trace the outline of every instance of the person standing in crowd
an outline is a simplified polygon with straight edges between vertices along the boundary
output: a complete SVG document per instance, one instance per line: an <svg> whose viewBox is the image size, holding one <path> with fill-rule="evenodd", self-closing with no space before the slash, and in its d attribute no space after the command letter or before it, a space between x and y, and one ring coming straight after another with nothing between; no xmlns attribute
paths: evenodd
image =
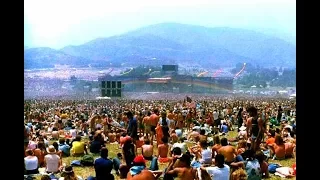
<svg viewBox="0 0 320 180"><path fill-rule="evenodd" d="M247 120L247 134L250 139L251 137L251 150L252 148L254 152L255 151L260 147L260 143L263 137L264 131L264 124L261 118L258 117L258 109L253 106L252 106L248 108L247 111L248 112L250 117Z"/></svg>
<svg viewBox="0 0 320 180"><path fill-rule="evenodd" d="M128 117L129 124L127 130L127 134L131 137L133 142L135 143L135 142L138 138L138 128L137 121L133 116L132 112L131 111L127 111L126 113L127 119Z"/></svg>

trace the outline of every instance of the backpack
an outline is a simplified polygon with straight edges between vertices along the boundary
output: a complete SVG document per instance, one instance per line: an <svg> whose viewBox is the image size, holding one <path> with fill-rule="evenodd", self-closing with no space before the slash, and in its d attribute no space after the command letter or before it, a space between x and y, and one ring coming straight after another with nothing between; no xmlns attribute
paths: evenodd
<svg viewBox="0 0 320 180"><path fill-rule="evenodd" d="M279 165L279 164L272 163L268 165L268 171L271 173L275 173L277 168L281 167Z"/></svg>
<svg viewBox="0 0 320 180"><path fill-rule="evenodd" d="M84 155L81 160L82 161L80 161L83 166L93 166L94 164L94 157L91 155L87 155L89 154L85 155Z"/></svg>

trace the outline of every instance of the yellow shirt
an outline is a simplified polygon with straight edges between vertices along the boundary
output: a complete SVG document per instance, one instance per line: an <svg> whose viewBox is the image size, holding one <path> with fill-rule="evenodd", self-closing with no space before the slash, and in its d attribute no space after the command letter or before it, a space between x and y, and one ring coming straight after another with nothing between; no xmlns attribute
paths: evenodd
<svg viewBox="0 0 320 180"><path fill-rule="evenodd" d="M85 146L84 142L76 141L75 140L72 144L71 153L74 154L84 154L84 146Z"/></svg>

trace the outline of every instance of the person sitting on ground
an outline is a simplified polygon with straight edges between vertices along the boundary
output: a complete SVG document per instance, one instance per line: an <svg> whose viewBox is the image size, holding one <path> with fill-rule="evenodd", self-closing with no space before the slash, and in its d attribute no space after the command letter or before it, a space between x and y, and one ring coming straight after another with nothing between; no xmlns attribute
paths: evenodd
<svg viewBox="0 0 320 180"><path fill-rule="evenodd" d="M73 139L76 138L78 132L75 126L72 126L70 130L69 131L71 135L72 140Z"/></svg>
<svg viewBox="0 0 320 180"><path fill-rule="evenodd" d="M62 168L62 162L60 158L56 153L56 150L54 146L52 145L50 145L47 149L47 154L44 159L44 163L46 168L46 172L49 173L59 173Z"/></svg>
<svg viewBox="0 0 320 180"><path fill-rule="evenodd" d="M59 155L60 159L62 159L62 152L63 151L59 150L59 146L57 142L53 142L53 144L52 144L54 147L56 151L56 154Z"/></svg>
<svg viewBox="0 0 320 180"><path fill-rule="evenodd" d="M223 122L220 128L221 128L221 131L223 134L227 134L228 132L228 127L226 122Z"/></svg>
<svg viewBox="0 0 320 180"><path fill-rule="evenodd" d="M200 148L198 149L193 149L192 148L191 153L195 154L197 160L198 159L200 160L198 161L193 161L191 164L192 167L200 168L202 164L203 165L211 165L212 163L212 152L210 148L208 148L208 146L207 141L203 140L201 140L200 143Z"/></svg>
<svg viewBox="0 0 320 180"><path fill-rule="evenodd" d="M36 149L37 144L36 137L35 135L34 135L29 142L27 149L31 149L32 150Z"/></svg>
<svg viewBox="0 0 320 180"><path fill-rule="evenodd" d="M257 151L255 157L256 155L256 158L259 162L261 170L261 172L260 172L263 178L269 178L268 162L267 164L266 159L266 158L263 152L261 151Z"/></svg>
<svg viewBox="0 0 320 180"><path fill-rule="evenodd" d="M228 142L227 138L223 138L222 137L221 142L222 147L218 150L218 154L222 154L225 158L225 163L230 166L231 163L234 162L237 155L236 149L231 145L228 144Z"/></svg>
<svg viewBox="0 0 320 180"><path fill-rule="evenodd" d="M170 139L172 144L176 143L178 140L179 139L174 129L173 128L170 132Z"/></svg>
<svg viewBox="0 0 320 180"><path fill-rule="evenodd" d="M191 157L189 155L185 154L183 154L179 159L179 167L175 167L175 168L166 172L166 174L176 175L177 177L177 179L190 180L198 179L197 175L197 171L196 169L191 167L190 165L191 161ZM173 168L169 166L168 169L169 169ZM173 164L172 165L173 167Z"/></svg>
<svg viewBox="0 0 320 180"><path fill-rule="evenodd" d="M275 143L269 145L269 146L271 150L271 155L273 156L273 160L274 159L280 160L285 159L286 152L285 149L285 145L283 140L281 136L280 135L276 135L275 138Z"/></svg>
<svg viewBox="0 0 320 180"><path fill-rule="evenodd" d="M186 143L184 142L184 138L179 138L178 142L174 143L172 146L171 150L172 152L175 147L179 147L184 155L186 153L188 148Z"/></svg>
<svg viewBox="0 0 320 180"><path fill-rule="evenodd" d="M188 141L192 141L196 142L196 138L198 137L199 139L200 134L201 133L199 133L197 128L193 127L192 132L191 131L187 138Z"/></svg>
<svg viewBox="0 0 320 180"><path fill-rule="evenodd" d="M37 174L39 173L38 168L39 164L38 162L38 158L36 157L31 149L27 149L29 150L26 150L26 155L27 155L24 159L25 166L26 172L27 175L32 174Z"/></svg>
<svg viewBox="0 0 320 180"><path fill-rule="evenodd" d="M113 161L108 158L108 150L106 147L102 147L101 150L100 154L100 158L95 159L94 164L94 166L96 177L89 176L87 179L88 180L103 180L107 179L114 180L114 177L112 173L111 172L115 165ZM119 169L118 167L117 169Z"/></svg>
<svg viewBox="0 0 320 180"><path fill-rule="evenodd" d="M205 129L201 129L200 131L200 135L199 136L201 142L203 140L207 142L207 136L205 135L206 131Z"/></svg>
<svg viewBox="0 0 320 180"><path fill-rule="evenodd" d="M200 169L204 171L207 171L208 173L212 178L212 179L225 180L229 180L230 172L230 168L226 163L225 165L224 159L225 159L223 155L219 154L218 153L215 157L215 162L214 160L215 166L213 167L201 167Z"/></svg>
<svg viewBox="0 0 320 180"><path fill-rule="evenodd" d="M247 141L243 140L241 140L238 142L237 149L237 155L240 155L245 152L245 151L247 147Z"/></svg>
<svg viewBox="0 0 320 180"><path fill-rule="evenodd" d="M158 177L163 173L160 171L155 171L149 170L146 168L146 164L145 160L142 155L139 155L135 157L133 161L132 166L127 174L127 180L134 180L147 179L154 180L158 179Z"/></svg>
<svg viewBox="0 0 320 180"><path fill-rule="evenodd" d="M150 144L150 141L147 137L144 142L144 145L142 145L142 153L143 157L147 160L152 160L153 156L153 145Z"/></svg>
<svg viewBox="0 0 320 180"><path fill-rule="evenodd" d="M178 137L181 138L183 133L182 134L182 130L178 127L175 127L175 132Z"/></svg>
<svg viewBox="0 0 320 180"><path fill-rule="evenodd" d="M99 136L97 135L96 137L95 135L93 141L90 142L90 146L89 148L91 153L95 154L100 153L101 148L105 145L103 144L102 143Z"/></svg>
<svg viewBox="0 0 320 180"><path fill-rule="evenodd" d="M33 151L35 156L38 158L39 167L43 167L44 165L44 158L47 153L44 142L40 142L42 141L38 142L37 148Z"/></svg>
<svg viewBox="0 0 320 180"><path fill-rule="evenodd" d="M60 176L59 180L84 180L79 176L77 176L73 170L72 166L66 166L63 171L62 170L61 177Z"/></svg>
<svg viewBox="0 0 320 180"><path fill-rule="evenodd" d="M218 155L218 150L222 147L220 139L220 136L219 135L215 135L213 141L214 141L214 145L212 147L212 158L214 158L217 153Z"/></svg>
<svg viewBox="0 0 320 180"><path fill-rule="evenodd" d="M58 128L54 127L53 127L51 135L52 136L52 140L58 140L59 138L59 132Z"/></svg>
<svg viewBox="0 0 320 180"><path fill-rule="evenodd" d="M268 146L275 143L275 137L276 133L275 130L271 129L269 131L268 137L266 141L266 145Z"/></svg>
<svg viewBox="0 0 320 180"><path fill-rule="evenodd" d="M243 161L235 162L231 163L231 166L235 168L242 168L246 170L247 178L249 180L261 180L261 169L259 161L255 158L255 152L251 149L249 149L245 151L242 156L245 160Z"/></svg>
<svg viewBox="0 0 320 180"><path fill-rule="evenodd" d="M114 133L114 132L111 128L110 131L109 131L107 136L108 138L109 143L113 143L116 142L116 133Z"/></svg>
<svg viewBox="0 0 320 180"><path fill-rule="evenodd" d="M172 154L172 159L169 164L168 167L170 167L170 170L169 168L165 168L164 173L165 173L164 175L164 179L174 179L175 175L167 174L167 172L177 167L181 167L179 158L181 157L182 153L181 149L179 147L175 147L174 149L173 147Z"/></svg>
<svg viewBox="0 0 320 180"><path fill-rule="evenodd" d="M238 140L247 140L247 133L246 128L243 124L239 129L238 137L237 135Z"/></svg>
<svg viewBox="0 0 320 180"><path fill-rule="evenodd" d="M294 150L295 151L296 144L291 142L287 142L283 143L285 144L285 154L286 158L290 158L295 157L294 152L295 154Z"/></svg>
<svg viewBox="0 0 320 180"><path fill-rule="evenodd" d="M69 157L70 155L70 147L69 145L65 143L65 139L64 138L60 138L59 141L59 150L63 151L62 152L62 157Z"/></svg>
<svg viewBox="0 0 320 180"><path fill-rule="evenodd" d="M158 146L158 157L157 155L159 162L164 163L168 162L169 161L168 154L169 150L168 137L165 136L160 140L164 143L159 145Z"/></svg>
<svg viewBox="0 0 320 180"><path fill-rule="evenodd" d="M72 147L70 151L71 155L75 157L79 156L83 156L84 154L88 154L86 145L85 143L81 141L81 136L77 135L73 142L72 143Z"/></svg>

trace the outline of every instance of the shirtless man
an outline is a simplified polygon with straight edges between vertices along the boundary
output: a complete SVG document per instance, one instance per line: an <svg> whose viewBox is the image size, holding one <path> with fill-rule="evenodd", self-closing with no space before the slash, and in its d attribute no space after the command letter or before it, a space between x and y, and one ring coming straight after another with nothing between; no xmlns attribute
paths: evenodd
<svg viewBox="0 0 320 180"><path fill-rule="evenodd" d="M247 113L248 112L250 117L247 120L247 134L251 139L251 149L254 151L256 151L260 146L261 141L265 132L264 124L263 120L259 117L257 108L256 108L252 106L247 109Z"/></svg>
<svg viewBox="0 0 320 180"><path fill-rule="evenodd" d="M175 179L184 180L191 180L198 179L196 171L198 171L197 170L191 167L190 164L190 156L186 154L183 154L179 159L179 167L174 168L173 170L168 170L170 171L166 172L167 174L176 175L177 175L177 178ZM169 169L171 169L171 167L169 167L174 165L172 163L168 168ZM176 158L175 156L174 158Z"/></svg>
<svg viewBox="0 0 320 180"><path fill-rule="evenodd" d="M275 138L275 142L274 144L270 144L269 146L271 150L272 155L274 155L274 159L279 159L277 160L285 159L286 151L284 142L281 136L280 135L276 135Z"/></svg>
<svg viewBox="0 0 320 180"><path fill-rule="evenodd" d="M116 140L116 133L113 133L115 132L111 129L108 134L108 137L109 143L114 143Z"/></svg>
<svg viewBox="0 0 320 180"><path fill-rule="evenodd" d="M150 125L151 137L151 144L153 144L153 140L155 133L156 135L156 131L155 129L158 123L160 118L158 114L159 113L158 109L156 109L152 112L154 113L150 115L148 123L149 122L148 126L149 125Z"/></svg>
<svg viewBox="0 0 320 180"><path fill-rule="evenodd" d="M142 145L142 153L143 157L147 160L152 160L153 156L153 145L150 144L150 141L147 137L144 142L144 145Z"/></svg>
<svg viewBox="0 0 320 180"><path fill-rule="evenodd" d="M146 137L150 138L149 137L149 134L151 134L151 126L149 121L150 115L151 117L151 113L152 112L148 111L146 116L143 118L142 123L143 123L145 127L145 131Z"/></svg>
<svg viewBox="0 0 320 180"><path fill-rule="evenodd" d="M200 134L197 129L193 128L192 132L190 133L187 139L189 140L193 139L193 141L196 141L196 138L200 138Z"/></svg>
<svg viewBox="0 0 320 180"><path fill-rule="evenodd" d="M214 138L214 144L212 148L212 158L214 158L217 153L218 155L218 150L222 147L219 135L215 135Z"/></svg>
<svg viewBox="0 0 320 180"><path fill-rule="evenodd" d="M159 162L168 162L168 160L169 160L167 156L168 156L169 148L168 141L168 137L164 136L161 140L162 140L163 144L158 145L158 155L157 157L159 158Z"/></svg>
<svg viewBox="0 0 320 180"><path fill-rule="evenodd" d="M174 114L172 109L170 110L169 111L169 112L167 116L168 118L171 122L175 122L176 120L175 121L176 117L175 119L175 114ZM175 129L175 123L170 123L170 127L171 129Z"/></svg>
<svg viewBox="0 0 320 180"><path fill-rule="evenodd" d="M234 161L236 157L236 153L237 153L235 148L233 147L235 146L229 145L228 146L228 142L227 138L223 138L222 137L221 142L222 147L218 149L218 154L222 154L225 158L225 163L230 166L231 163L234 162Z"/></svg>

